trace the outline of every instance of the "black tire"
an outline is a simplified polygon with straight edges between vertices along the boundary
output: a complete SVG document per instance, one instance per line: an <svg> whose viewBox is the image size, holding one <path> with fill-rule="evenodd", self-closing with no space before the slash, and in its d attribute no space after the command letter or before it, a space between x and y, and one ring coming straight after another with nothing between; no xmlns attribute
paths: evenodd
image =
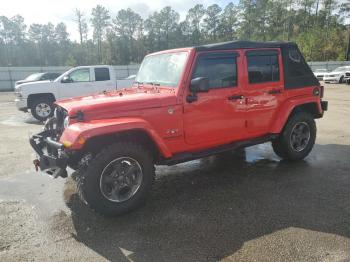
<svg viewBox="0 0 350 262"><path fill-rule="evenodd" d="M54 108L53 101L48 98L42 97L44 98L39 98L35 100L31 103L31 113L33 116L35 118L40 121L45 121L52 116L54 112ZM46 105L48 109L49 107L50 112L46 115L43 114L41 115L38 110L37 110L40 105Z"/></svg>
<svg viewBox="0 0 350 262"><path fill-rule="evenodd" d="M342 77L339 79L339 84L343 83L344 76L340 76Z"/></svg>
<svg viewBox="0 0 350 262"><path fill-rule="evenodd" d="M152 186L155 176L155 171L153 158L151 152L149 151L141 145L130 142L118 142L109 146L103 150L92 159L90 160L88 165L80 169L77 181L77 185L78 193L82 201L86 203L89 207L99 214L107 216L117 216L131 211L143 204ZM123 157L131 158L137 161L142 171L142 176L141 183L138 189L132 197L122 202L113 202L105 197L100 186L101 177L105 169L114 161Z"/></svg>
<svg viewBox="0 0 350 262"><path fill-rule="evenodd" d="M299 112L301 113L297 113L290 117L282 132L278 138L272 141L272 146L274 151L277 155L283 159L295 161L304 159L311 151L313 147L315 142L317 129L316 124L313 117L309 113L303 112ZM304 125L309 131L309 139L302 140L305 145L297 151L292 144L292 133L295 127L299 125Z"/></svg>

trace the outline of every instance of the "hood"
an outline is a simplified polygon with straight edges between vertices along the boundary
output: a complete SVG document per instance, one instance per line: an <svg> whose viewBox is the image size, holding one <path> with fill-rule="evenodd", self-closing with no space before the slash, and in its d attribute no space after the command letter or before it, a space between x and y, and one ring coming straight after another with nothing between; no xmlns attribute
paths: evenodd
<svg viewBox="0 0 350 262"><path fill-rule="evenodd" d="M18 85L26 83L41 82L50 82L50 80L18 80L20 81L16 81L16 85Z"/></svg>
<svg viewBox="0 0 350 262"><path fill-rule="evenodd" d="M127 89L93 95L73 98L60 101L56 104L68 111L69 116L75 116L79 110L84 114L84 119L95 119L112 118L117 114L124 113L128 115L132 114L137 114L138 110L153 108L157 108L166 105L172 105L176 104L175 90L167 88L158 88L156 89L152 88L148 89L144 88L141 89L137 88L131 88Z"/></svg>
<svg viewBox="0 0 350 262"><path fill-rule="evenodd" d="M15 86L15 91L18 92L22 92L25 96L30 94L37 93L41 93L49 91L52 93L55 91L52 88L53 82L49 81L51 80L46 80L44 81L39 81L24 83L20 84Z"/></svg>
<svg viewBox="0 0 350 262"><path fill-rule="evenodd" d="M16 82L17 87L23 89L27 87L32 86L47 85L47 83L51 83L53 81L48 80L38 81L29 81L21 80ZM24 81L26 82L23 82Z"/></svg>

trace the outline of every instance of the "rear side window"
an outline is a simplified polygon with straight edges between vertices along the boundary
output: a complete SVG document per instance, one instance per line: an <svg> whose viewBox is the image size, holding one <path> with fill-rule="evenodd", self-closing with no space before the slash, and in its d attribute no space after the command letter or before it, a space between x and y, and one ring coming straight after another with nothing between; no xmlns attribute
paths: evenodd
<svg viewBox="0 0 350 262"><path fill-rule="evenodd" d="M205 77L209 78L209 85L210 89L230 87L233 87L237 85L237 75L236 54L230 53L212 53L200 55L197 59L196 66L192 75L192 79L199 77Z"/></svg>
<svg viewBox="0 0 350 262"><path fill-rule="evenodd" d="M249 83L257 83L270 82L279 81L279 72L278 55L277 51L275 54L268 52L263 52L259 53L254 51L254 54L247 54L248 71L249 79Z"/></svg>
<svg viewBox="0 0 350 262"><path fill-rule="evenodd" d="M107 68L96 68L94 69L95 73L95 81L106 81L110 80L110 78L109 69Z"/></svg>
<svg viewBox="0 0 350 262"><path fill-rule="evenodd" d="M289 76L292 77L298 77L307 75L310 73L308 67L305 62L298 50L295 48L290 48L288 54L289 72Z"/></svg>

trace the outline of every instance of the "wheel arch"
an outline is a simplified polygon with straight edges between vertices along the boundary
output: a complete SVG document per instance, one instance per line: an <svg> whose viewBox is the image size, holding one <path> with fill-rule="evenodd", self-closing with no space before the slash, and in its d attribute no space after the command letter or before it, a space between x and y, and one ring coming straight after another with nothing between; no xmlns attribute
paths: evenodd
<svg viewBox="0 0 350 262"><path fill-rule="evenodd" d="M35 94L30 94L27 99L27 102L28 108L31 108L35 100L36 101L38 99L45 98L49 99L50 102L52 102L56 101L56 99L53 93L39 93Z"/></svg>
<svg viewBox="0 0 350 262"><path fill-rule="evenodd" d="M291 116L295 115L297 113L302 112L306 112L312 115L315 119L320 118L323 116L323 112L320 103L316 100L302 99L301 101L295 100L290 100L285 103L278 111L277 115L275 118L270 130L271 133L280 133L283 129L286 123L287 123Z"/></svg>
<svg viewBox="0 0 350 262"><path fill-rule="evenodd" d="M154 140L144 129L137 128L133 129L129 129L113 133L103 134L91 137L86 141L81 151L88 152L94 151L97 152L103 148L113 143L120 141L126 141L141 144L147 148L152 154L155 161L156 161L161 157L162 153L156 142Z"/></svg>
<svg viewBox="0 0 350 262"><path fill-rule="evenodd" d="M61 136L60 141L68 149L78 156L88 153L90 150L95 152L105 146L118 141L134 141L137 143L141 143L147 147L148 149L152 151L155 161L161 158L167 158L172 156L172 154L164 140L152 127L148 122L143 119L137 118L121 118L117 119L103 120L93 123L78 122L71 125L66 128Z"/></svg>

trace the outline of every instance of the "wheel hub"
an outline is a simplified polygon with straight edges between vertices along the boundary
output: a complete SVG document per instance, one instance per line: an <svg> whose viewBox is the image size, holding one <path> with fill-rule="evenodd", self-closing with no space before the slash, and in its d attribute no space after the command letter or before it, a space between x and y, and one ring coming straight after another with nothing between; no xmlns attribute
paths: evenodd
<svg viewBox="0 0 350 262"><path fill-rule="evenodd" d="M49 116L51 112L51 108L50 105L49 105L45 103L40 103L36 105L35 110L37 115L41 117L45 118Z"/></svg>
<svg viewBox="0 0 350 262"><path fill-rule="evenodd" d="M143 175L141 167L139 163L135 159L128 157L120 157L112 161L106 166L102 172L100 179L100 189L103 196L107 199L113 202L123 202L128 200L134 196L138 190L141 185Z"/></svg>
<svg viewBox="0 0 350 262"><path fill-rule="evenodd" d="M299 122L293 127L290 138L290 141L292 149L298 152L302 151L306 148L309 143L310 137L311 137L309 125L305 122Z"/></svg>

